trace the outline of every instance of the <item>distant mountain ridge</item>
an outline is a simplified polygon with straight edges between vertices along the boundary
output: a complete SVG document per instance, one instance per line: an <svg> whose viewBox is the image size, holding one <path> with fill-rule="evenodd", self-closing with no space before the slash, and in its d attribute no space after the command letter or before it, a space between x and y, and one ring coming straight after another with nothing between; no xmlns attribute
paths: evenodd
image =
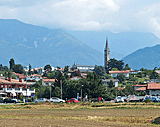
<svg viewBox="0 0 160 127"><path fill-rule="evenodd" d="M155 67L159 68L160 66L160 44L157 45L152 47L148 47L141 49L138 50L134 52L123 58L124 62L129 64L129 66L133 69L142 69L140 68L152 69L153 71L154 67Z"/></svg>
<svg viewBox="0 0 160 127"><path fill-rule="evenodd" d="M0 19L0 50L1 58L0 62L4 65L9 65L9 61L12 57L14 59L16 64L21 64L24 66L31 64L34 67L43 67L47 64L49 64L56 67L57 66L63 67L67 65L71 65L75 62L74 61L80 64L93 65L97 64L98 65L102 65L103 63L103 54L100 52L90 47L83 42L74 37L66 32L60 29L50 29L23 23L17 20L9 19Z"/></svg>
<svg viewBox="0 0 160 127"><path fill-rule="evenodd" d="M68 31L70 30L66 31L71 34L80 40L84 42L88 45L94 49L99 50L97 51L103 52L104 50L105 43L106 38L108 38L110 50L111 50L111 58L121 59L124 57L141 48L150 47L160 43L160 39L157 37L152 33L133 32L126 32L114 33L110 31L79 31L73 30L75 31Z"/></svg>

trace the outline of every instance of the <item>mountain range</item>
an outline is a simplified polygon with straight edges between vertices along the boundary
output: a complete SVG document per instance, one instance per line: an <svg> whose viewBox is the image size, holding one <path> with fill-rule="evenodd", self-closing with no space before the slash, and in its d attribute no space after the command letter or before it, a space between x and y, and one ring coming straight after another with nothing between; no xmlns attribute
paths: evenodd
<svg viewBox="0 0 160 127"><path fill-rule="evenodd" d="M0 62L4 65L9 65L9 61L12 57L14 59L16 64L21 64L24 66L31 64L33 68L34 67L43 67L48 64L55 67L58 66L63 67L67 65L71 66L74 62L74 61L78 63L79 64L94 65L102 65L103 63L103 54L100 52L90 47L83 42L77 39L71 35L64 31L60 29L50 29L42 27L30 25L31 24L26 24L17 20L9 19L1 19L0 22L0 50L1 58Z"/></svg>
<svg viewBox="0 0 160 127"><path fill-rule="evenodd" d="M129 64L130 67L132 67L132 69L139 69L143 68L148 69L152 69L152 71L155 67L160 68L160 44L157 45L152 47L146 47L142 49L140 49L130 54L123 58L124 62Z"/></svg>
<svg viewBox="0 0 160 127"><path fill-rule="evenodd" d="M94 49L99 50L97 51L103 52L106 38L108 38L110 50L111 52L111 58L122 59L126 56L134 52L139 49L147 47L155 46L156 44L160 44L160 39L152 33L134 32L126 32L114 33L110 31L79 31L73 30L75 31L68 31L70 30L66 31L71 34L80 40L84 42L88 45Z"/></svg>
<svg viewBox="0 0 160 127"><path fill-rule="evenodd" d="M4 65L9 66L9 61L12 57L14 59L16 64L22 64L24 67L30 64L34 67L43 67L48 64L55 67L58 66L63 67L67 65L71 66L75 62L80 65L84 64L85 65L103 65L104 54L103 53L106 41L106 38L108 38L111 52L111 58L123 59L125 63L128 63L132 69L137 69L144 68L153 69L155 66L158 67L160 66L160 62L159 60L160 56L159 53L160 45L155 45L160 43L160 39L153 34L149 33L127 32L115 33L108 31L73 31L58 29L51 29L47 28L24 23L20 21L12 19L0 19L0 52L1 56L0 63Z"/></svg>

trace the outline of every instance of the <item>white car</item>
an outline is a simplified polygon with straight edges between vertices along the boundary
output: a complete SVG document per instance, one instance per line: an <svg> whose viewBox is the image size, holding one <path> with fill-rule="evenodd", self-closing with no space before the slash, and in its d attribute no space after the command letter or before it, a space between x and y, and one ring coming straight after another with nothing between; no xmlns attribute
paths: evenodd
<svg viewBox="0 0 160 127"><path fill-rule="evenodd" d="M52 97L52 99L51 97L49 101L55 103L65 103L65 100L63 100L57 97Z"/></svg>
<svg viewBox="0 0 160 127"><path fill-rule="evenodd" d="M40 98L34 101L37 102L47 102L49 100L45 98Z"/></svg>
<svg viewBox="0 0 160 127"><path fill-rule="evenodd" d="M122 102L124 102L124 99L120 96L119 96L115 98L115 103Z"/></svg>

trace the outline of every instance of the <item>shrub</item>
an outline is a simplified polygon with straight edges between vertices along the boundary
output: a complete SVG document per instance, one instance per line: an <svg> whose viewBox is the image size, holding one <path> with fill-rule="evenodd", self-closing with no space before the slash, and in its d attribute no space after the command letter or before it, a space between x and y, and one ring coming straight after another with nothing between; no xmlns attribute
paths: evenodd
<svg viewBox="0 0 160 127"><path fill-rule="evenodd" d="M146 99L147 100L143 101L147 103L152 102L150 99Z"/></svg>

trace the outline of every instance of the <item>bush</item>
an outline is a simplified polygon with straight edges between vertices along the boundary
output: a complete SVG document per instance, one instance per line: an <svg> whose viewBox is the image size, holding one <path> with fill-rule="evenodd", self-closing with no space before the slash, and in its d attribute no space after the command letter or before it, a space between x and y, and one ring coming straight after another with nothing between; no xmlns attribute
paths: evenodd
<svg viewBox="0 0 160 127"><path fill-rule="evenodd" d="M146 99L147 100L143 101L147 103L152 102L150 99Z"/></svg>

